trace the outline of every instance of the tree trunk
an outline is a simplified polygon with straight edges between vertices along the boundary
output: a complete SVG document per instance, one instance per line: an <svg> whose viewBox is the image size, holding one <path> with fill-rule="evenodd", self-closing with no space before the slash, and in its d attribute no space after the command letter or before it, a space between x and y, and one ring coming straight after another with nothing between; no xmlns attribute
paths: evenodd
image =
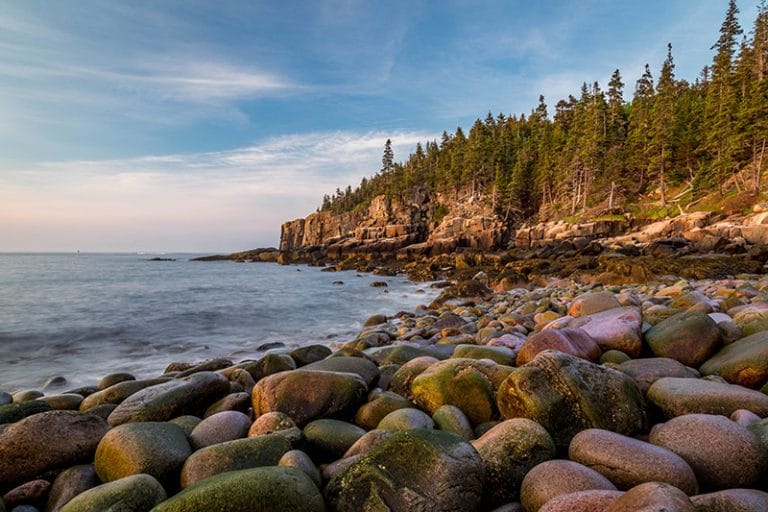
<svg viewBox="0 0 768 512"><path fill-rule="evenodd" d="M612 180L611 185L609 200L609 210L613 211L614 207L614 202L615 186L615 182L613 181Z"/></svg>

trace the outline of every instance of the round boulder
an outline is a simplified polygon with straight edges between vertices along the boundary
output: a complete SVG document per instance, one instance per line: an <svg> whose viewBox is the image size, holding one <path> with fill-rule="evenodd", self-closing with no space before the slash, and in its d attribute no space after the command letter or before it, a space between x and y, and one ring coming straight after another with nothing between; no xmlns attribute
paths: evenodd
<svg viewBox="0 0 768 512"><path fill-rule="evenodd" d="M340 512L356 512L362 510L389 510L393 512L403 512L415 510L426 510L437 512L477 509L480 504L484 481L482 460L473 447L456 435L434 430L413 430L397 433L357 460L330 481L326 488L326 496L333 510Z"/></svg>
<svg viewBox="0 0 768 512"><path fill-rule="evenodd" d="M126 423L110 430L100 442L95 454L95 469L102 482L111 482L131 475L148 474L159 480L168 491L174 490L178 485L179 473L185 461L192 451L186 436L181 428L174 424L166 422Z"/></svg>
<svg viewBox="0 0 768 512"><path fill-rule="evenodd" d="M189 436L189 441L194 450L216 444L246 437L248 433L251 423L250 418L241 412L233 411L225 411L211 415L198 424L192 431Z"/></svg>
<svg viewBox="0 0 768 512"><path fill-rule="evenodd" d="M367 432L363 429L351 423L330 419L319 419L308 423L303 430L307 451L317 460L328 462L335 460L342 456L352 445Z"/></svg>
<svg viewBox="0 0 768 512"><path fill-rule="evenodd" d="M186 489L155 507L152 512L195 512L200 511L235 512L325 512L325 505L319 490L308 476L300 470L290 467L271 466L228 472L214 476Z"/></svg>
<svg viewBox="0 0 768 512"><path fill-rule="evenodd" d="M166 498L166 494L161 484L152 476L145 474L136 474L95 487L78 495L61 508L61 512L102 512L106 511L135 512L147 512Z"/></svg>
<svg viewBox="0 0 768 512"><path fill-rule="evenodd" d="M525 476L522 482L520 492L522 505L527 512L536 512L550 500L559 496L581 491L600 490L617 491L616 487L607 479L599 473L587 467L572 461L564 460L551 460L539 464L532 468Z"/></svg>
<svg viewBox="0 0 768 512"><path fill-rule="evenodd" d="M698 490L696 478L690 466L679 456L673 452L661 447L609 431L598 429L589 429L576 434L569 447L569 458L599 472L620 489L626 490L646 482L662 482L675 486L689 495L697 494Z"/></svg>
<svg viewBox="0 0 768 512"><path fill-rule="evenodd" d="M533 360L537 354L546 350L557 350L595 363L600 357L602 351L595 341L582 329L563 328L565 329L548 329L531 335L523 345L517 355L516 362L517 366L521 366Z"/></svg>
<svg viewBox="0 0 768 512"><path fill-rule="evenodd" d="M768 451L748 429L722 416L699 414L692 414L674 418L653 428L649 439L651 443L663 447L676 453L690 465L696 475L698 481L702 486L714 489L749 487L760 479L768 463Z"/></svg>
<svg viewBox="0 0 768 512"><path fill-rule="evenodd" d="M759 388L768 381L768 332L762 331L734 342L724 347L701 366L700 370L703 375L719 375L729 382L750 388Z"/></svg>
<svg viewBox="0 0 768 512"><path fill-rule="evenodd" d="M754 489L730 489L726 490L690 497L692 502L696 507L697 512L763 512L768 510L768 493Z"/></svg>
<svg viewBox="0 0 768 512"><path fill-rule="evenodd" d="M400 431L414 429L433 429L435 424L433 419L421 410L413 408L403 408L392 412L383 418L376 428L380 430L393 431Z"/></svg>
<svg viewBox="0 0 768 512"><path fill-rule="evenodd" d="M62 472L56 477L50 490L46 508L46 512L57 512L65 505L75 497L92 488L100 484L96 471L92 464L74 466Z"/></svg>
<svg viewBox="0 0 768 512"><path fill-rule="evenodd" d="M768 395L741 386L701 379L665 377L657 380L649 389L647 395L648 401L654 405L665 414L667 418L695 413L710 414L717 414L729 416L738 409L746 409L762 417L768 416Z"/></svg>
<svg viewBox="0 0 768 512"><path fill-rule="evenodd" d="M496 507L519 498L520 487L524 477L535 466L555 457L556 449L552 438L542 426L528 419L518 418L500 422L472 443L482 459L486 476L486 484L484 501L488 508Z"/></svg>
<svg viewBox="0 0 768 512"><path fill-rule="evenodd" d="M718 348L721 344L721 334L717 325L705 312L690 310L675 315L659 323L650 329L645 335L646 341L655 356L674 359L689 367L697 367L709 358Z"/></svg>
<svg viewBox="0 0 768 512"><path fill-rule="evenodd" d="M614 502L607 508L605 512L659 512L663 511L678 512L698 512L686 494L679 489L669 484L657 482L647 482L632 488Z"/></svg>

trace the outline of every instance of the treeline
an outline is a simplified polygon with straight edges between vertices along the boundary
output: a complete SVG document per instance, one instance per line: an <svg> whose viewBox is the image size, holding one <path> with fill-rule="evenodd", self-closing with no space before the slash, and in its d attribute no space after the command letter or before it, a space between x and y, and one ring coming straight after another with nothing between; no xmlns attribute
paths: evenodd
<svg viewBox="0 0 768 512"><path fill-rule="evenodd" d="M714 59L693 83L676 78L671 44L656 80L649 65L636 83L631 101L625 101L625 85L618 69L613 74L605 90L597 83L583 85L578 96L559 101L551 114L542 96L537 107L527 116L488 115L475 121L467 135L459 126L453 134L443 132L441 140L419 144L405 163L395 163L390 140L386 141L381 170L372 178L364 178L357 189L338 190L331 196L325 196L321 209L338 213L366 206L371 198L382 193L407 199L416 189L439 192L459 201L470 195L487 199L499 215L508 220L523 220L538 214L573 214L599 204L610 210L649 193L665 207L671 199L669 189L682 190L690 201L714 190L722 193L731 188L759 193L768 131L768 8L761 2L753 26L745 36L739 22L736 1L731 0L716 43Z"/></svg>

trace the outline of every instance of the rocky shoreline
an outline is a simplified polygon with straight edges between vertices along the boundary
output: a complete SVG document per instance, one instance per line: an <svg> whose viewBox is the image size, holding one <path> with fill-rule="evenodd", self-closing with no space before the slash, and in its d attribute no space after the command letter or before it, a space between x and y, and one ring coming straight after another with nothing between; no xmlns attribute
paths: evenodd
<svg viewBox="0 0 768 512"><path fill-rule="evenodd" d="M724 511L766 511L768 502L768 277L752 275L729 279L604 286L552 279L542 287L516 287L494 292L487 274L478 271L472 279L453 283L429 306L391 316L373 315L356 338L331 349L320 344L291 350L277 347L256 360L173 363L157 378L138 380L127 374L106 375L96 385L47 396L36 390L0 395L0 510L23 512L41 511L346 510L633 511L637 510Z"/></svg>

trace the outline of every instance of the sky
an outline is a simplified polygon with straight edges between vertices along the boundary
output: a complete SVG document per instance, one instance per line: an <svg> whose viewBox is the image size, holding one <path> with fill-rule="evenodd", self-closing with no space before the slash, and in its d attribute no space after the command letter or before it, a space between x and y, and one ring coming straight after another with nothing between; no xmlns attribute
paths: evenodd
<svg viewBox="0 0 768 512"><path fill-rule="evenodd" d="M712 53L727 6L727 0L511 0L485 1L349 0L215 1L204 0L124 1L80 0L5 0L0 3L0 251L225 252L278 245L281 222L308 215L327 194L379 171L385 140L392 139L396 160L405 161L418 141L432 140L489 113L528 114L542 93L550 107L569 94L577 95L582 82L605 84L618 67L627 85L624 98L628 99L647 62L656 76L671 42L678 77L694 81ZM756 2L739 1L742 25L748 31L756 13Z"/></svg>

